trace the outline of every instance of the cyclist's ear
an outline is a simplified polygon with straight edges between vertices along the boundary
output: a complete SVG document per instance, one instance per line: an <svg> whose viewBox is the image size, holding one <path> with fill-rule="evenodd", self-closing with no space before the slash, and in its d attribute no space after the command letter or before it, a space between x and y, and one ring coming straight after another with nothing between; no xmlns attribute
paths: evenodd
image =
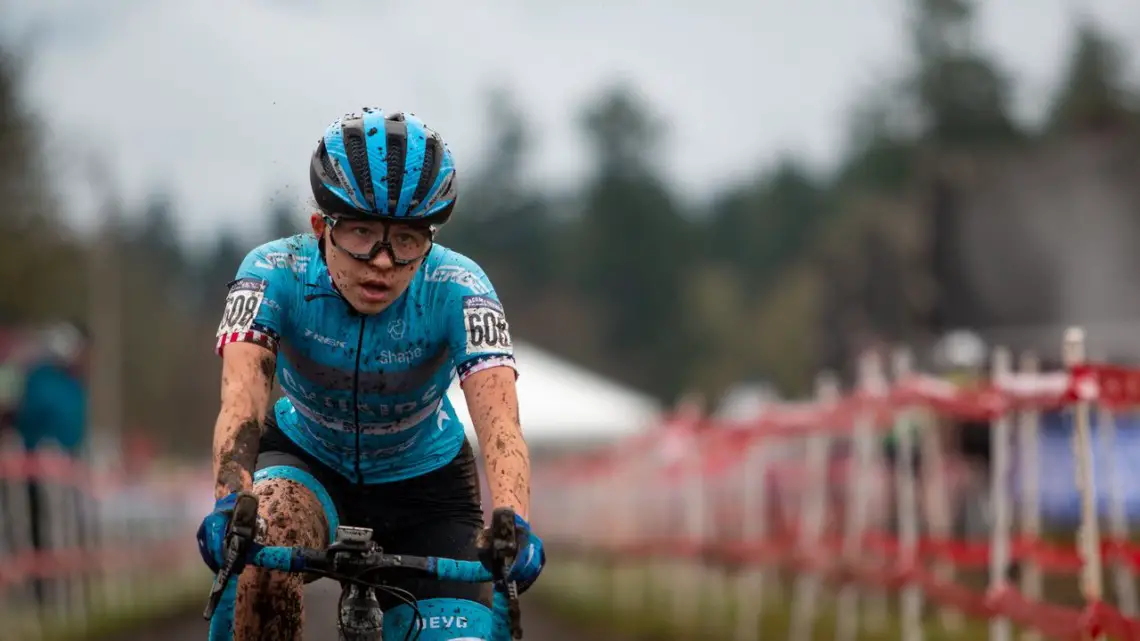
<svg viewBox="0 0 1140 641"><path fill-rule="evenodd" d="M310 223L313 233L319 238L323 237L326 225L324 217L318 212L313 212L310 217Z"/></svg>

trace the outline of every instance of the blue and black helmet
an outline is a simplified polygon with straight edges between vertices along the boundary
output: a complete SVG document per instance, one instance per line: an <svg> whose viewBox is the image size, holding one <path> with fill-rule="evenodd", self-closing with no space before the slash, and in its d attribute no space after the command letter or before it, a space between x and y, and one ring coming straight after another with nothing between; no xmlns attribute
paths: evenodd
<svg viewBox="0 0 1140 641"><path fill-rule="evenodd" d="M398 112L386 115L382 110L367 108L360 114L349 114L332 123L326 130L312 157L310 171L311 187L318 207L327 214L439 225L448 221L457 199L457 187L453 157L440 136L412 114Z"/></svg>

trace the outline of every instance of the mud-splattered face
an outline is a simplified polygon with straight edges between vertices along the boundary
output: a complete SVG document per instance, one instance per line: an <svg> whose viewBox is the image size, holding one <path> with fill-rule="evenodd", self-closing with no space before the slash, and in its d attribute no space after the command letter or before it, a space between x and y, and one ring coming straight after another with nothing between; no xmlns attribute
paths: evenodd
<svg viewBox="0 0 1140 641"><path fill-rule="evenodd" d="M389 306L405 292L422 262L423 257L405 265L394 264L389 251L381 251L367 262L352 257L330 240L329 235L330 229L321 215L314 214L311 219L313 232L324 239L325 256L334 284L357 312L368 315L378 314ZM394 237L399 230L397 225L388 233Z"/></svg>

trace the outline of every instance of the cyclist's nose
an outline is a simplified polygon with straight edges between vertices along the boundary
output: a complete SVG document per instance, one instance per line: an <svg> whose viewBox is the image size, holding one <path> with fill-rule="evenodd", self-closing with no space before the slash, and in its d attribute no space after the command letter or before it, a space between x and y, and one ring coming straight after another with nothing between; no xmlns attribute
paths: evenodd
<svg viewBox="0 0 1140 641"><path fill-rule="evenodd" d="M372 266L379 269L386 270L393 268L394 264L389 249L385 247L378 252L369 263Z"/></svg>

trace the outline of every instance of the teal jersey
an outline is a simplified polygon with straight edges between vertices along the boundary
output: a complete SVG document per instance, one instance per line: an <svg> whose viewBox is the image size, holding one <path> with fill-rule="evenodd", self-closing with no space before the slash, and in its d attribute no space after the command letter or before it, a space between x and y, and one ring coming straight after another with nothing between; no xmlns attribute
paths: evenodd
<svg viewBox="0 0 1140 641"><path fill-rule="evenodd" d="M473 260L439 245L434 245L405 292L380 314L362 315L353 310L334 286L316 236L300 235L266 243L248 253L232 282L217 335L217 352L232 342L256 342L277 353L276 376L285 395L274 406L277 423L286 436L323 463L354 482L373 484L395 481L425 474L447 464L456 456L466 437L446 394L453 380L495 366L515 366L510 332L502 306L487 276Z"/></svg>

